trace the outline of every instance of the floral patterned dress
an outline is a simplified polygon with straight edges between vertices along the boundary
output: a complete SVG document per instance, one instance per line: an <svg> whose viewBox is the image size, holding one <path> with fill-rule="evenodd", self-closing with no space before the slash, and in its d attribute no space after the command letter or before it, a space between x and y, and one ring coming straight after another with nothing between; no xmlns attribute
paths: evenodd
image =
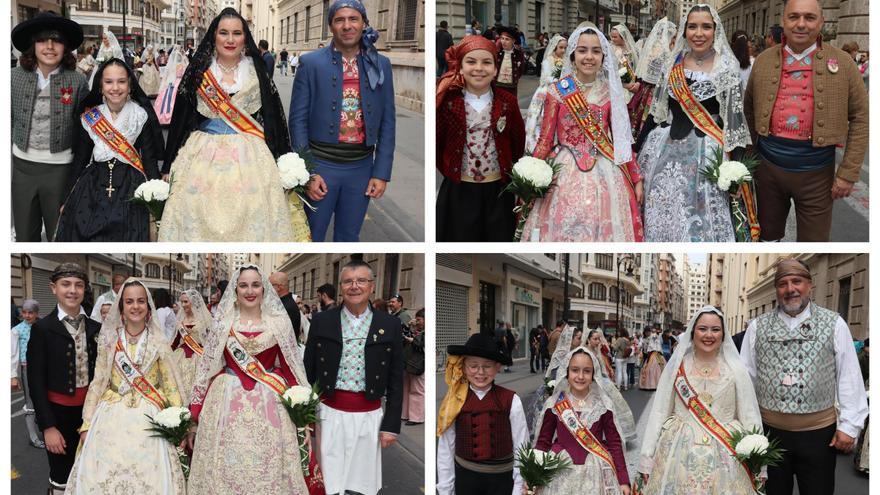
<svg viewBox="0 0 880 495"><path fill-rule="evenodd" d="M693 495L728 494L733 495L751 495L755 493L746 471L725 448L700 425L681 400L675 397L672 402L672 410L662 428L654 456L654 466L643 492L646 495L686 494ZM707 405L712 414L728 431L742 429L738 417L735 383L726 364L721 362L719 376L715 378L703 379L691 371L691 359L686 359L686 370L691 384L698 393L711 397Z"/></svg>
<svg viewBox="0 0 880 495"><path fill-rule="evenodd" d="M546 197L537 200L525 224L521 241L566 242L589 242L598 241L631 242L641 241L643 236L640 212L632 186L641 179L639 166L634 159L620 166L616 165L600 153L586 135L562 99L554 84L549 88L545 100L540 134L533 156L543 159L553 160L561 166ZM599 82L585 97L590 110L610 137L610 103L607 84Z"/></svg>
<svg viewBox="0 0 880 495"><path fill-rule="evenodd" d="M645 176L645 201L644 216L645 240L651 242L736 242L730 215L728 195L704 177L700 172L707 167L718 146L717 141L695 128L677 100L673 97L670 89L669 103L672 120L671 125L659 125L647 137L638 157ZM711 115L719 114L719 104L716 98L716 90L709 75L703 72L696 72L685 69L685 74L688 84L696 99L700 101Z"/></svg>

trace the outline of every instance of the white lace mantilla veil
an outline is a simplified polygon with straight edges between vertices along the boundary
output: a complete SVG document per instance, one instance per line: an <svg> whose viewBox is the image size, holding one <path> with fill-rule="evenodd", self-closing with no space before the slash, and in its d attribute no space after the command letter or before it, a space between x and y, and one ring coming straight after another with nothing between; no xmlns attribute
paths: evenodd
<svg viewBox="0 0 880 495"><path fill-rule="evenodd" d="M113 57L117 58L124 59L122 48L114 34L108 30L103 33L107 38L109 43L109 48L112 52ZM99 45L99 53L104 46L102 39Z"/></svg>
<svg viewBox="0 0 880 495"><path fill-rule="evenodd" d="M180 302L180 296L186 296L191 305L194 319L200 324L195 329L199 332L194 336L200 344L204 344L208 333L212 330L213 319L210 312L206 306L204 300L197 290L193 289L187 289L181 293L178 299ZM186 315L181 303L176 318L177 326L182 326Z"/></svg>
<svg viewBox="0 0 880 495"><path fill-rule="evenodd" d="M218 306L218 311L212 329L203 345L205 352L197 367L191 396L193 404L201 404L206 397L211 378L218 374L224 367L224 352L230 328L239 324L239 313L236 303L236 287L242 270L254 269L260 274L264 291L261 306L261 320L265 331L272 332L285 360L293 373L299 385L309 386L301 356L290 319L279 297L266 276L256 265L244 265L234 272Z"/></svg>
<svg viewBox="0 0 880 495"><path fill-rule="evenodd" d="M568 361L569 357L568 356L573 338L575 328L569 325L565 325L557 342L557 345L545 372L545 378L551 377L552 370L554 370L561 366Z"/></svg>
<svg viewBox="0 0 880 495"><path fill-rule="evenodd" d="M101 327L97 340L98 348L98 355L93 379L89 386L83 409L83 422L89 423L100 399L109 387L114 360L116 343L120 336L124 334L124 324L118 303L114 303ZM115 298L117 302L121 300L125 288L134 284L142 286L146 292L150 311L145 332L143 354L141 360L134 356L129 356L135 361L142 373L146 374L148 370L160 357L177 384L181 383L179 372L171 357L170 345L159 323L154 302L148 289L140 279L130 277L123 284ZM131 386L123 378L119 391L120 395L127 393Z"/></svg>
<svg viewBox="0 0 880 495"><path fill-rule="evenodd" d="M608 40L603 33L591 25L582 25L569 37L560 79L569 76L574 77L575 70L572 65L571 56L576 48L579 37L586 32L592 32L598 36L603 52L603 68L597 75L597 83L604 85L607 89L610 102L611 114L612 139L614 147L614 162L619 165L629 162L632 157L632 145L633 141L630 127L629 116L624 95L624 90L618 72L618 64ZM592 93L596 92L595 88Z"/></svg>
<svg viewBox="0 0 880 495"><path fill-rule="evenodd" d="M177 76L177 66L183 64L184 68L189 65L189 60L178 45L175 45L171 50L166 65L160 68L161 72L160 88L160 92L164 91L169 84L173 84Z"/></svg>
<svg viewBox="0 0 880 495"><path fill-rule="evenodd" d="M664 17L655 24L645 42L639 55L639 62L636 68L636 76L646 82L656 85L661 80L667 59L671 52L670 43L676 32L676 28L675 24Z"/></svg>
<svg viewBox="0 0 880 495"><path fill-rule="evenodd" d="M692 353L692 338L694 325L700 316L707 313L714 313L724 321L724 317L720 310L712 306L704 306L692 318L686 331L678 337L678 345L664 368L655 393L645 410L650 412L642 440L642 446L638 468L639 472L649 474L653 468L653 458L663 425L673 410L673 401L678 400L673 385L680 365L688 354ZM747 431L755 428L762 429L762 422L753 384L734 344L730 331L725 329L719 356L727 366L735 383L737 410L737 418Z"/></svg>
<svg viewBox="0 0 880 495"><path fill-rule="evenodd" d="M626 48L630 56L632 57L634 66L638 66L640 53L639 52L635 40L627 26L623 24L619 24L612 27L613 30L617 31L619 35L623 38ZM632 68L635 70L635 67Z"/></svg>
<svg viewBox="0 0 880 495"><path fill-rule="evenodd" d="M715 24L713 47L716 53L714 58L713 69L709 75L716 92L723 124L724 141L723 150L728 152L738 147L744 147L752 143L743 109L743 93L739 65L728 43L722 22L715 8L706 4L696 4L692 9L698 7L708 8ZM684 34L689 11L682 15L677 32L675 45L664 67L662 76L656 87L650 113L658 123L671 122L671 114L669 110L669 75L678 57L691 51Z"/></svg>
<svg viewBox="0 0 880 495"><path fill-rule="evenodd" d="M570 395L570 387L566 377L570 361L577 352L585 352L591 359L593 363L593 380L588 394L599 400L601 407L593 409L587 418L581 418L586 420L584 425L588 428L606 411L614 411L613 402L602 381L596 378L596 373L600 373L599 361L594 353L584 346L580 346L566 353L562 362L556 373L556 382L552 395L545 401L544 410L554 407L562 391ZM625 439L615 415L614 423L623 446L625 444ZM543 410L538 423L539 429L543 418Z"/></svg>

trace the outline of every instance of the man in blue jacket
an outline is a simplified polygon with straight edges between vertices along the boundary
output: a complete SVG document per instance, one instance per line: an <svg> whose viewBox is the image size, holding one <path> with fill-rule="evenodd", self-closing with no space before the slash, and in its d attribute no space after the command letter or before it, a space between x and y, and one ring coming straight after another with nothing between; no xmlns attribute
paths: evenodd
<svg viewBox="0 0 880 495"><path fill-rule="evenodd" d="M381 198L390 179L395 143L395 118L394 95L390 61L378 53L374 45L379 34L369 25L365 7L359 0L335 0L329 10L327 19L333 38L329 46L301 56L293 88L289 121L293 149L300 151L308 149L314 158L313 179L309 184L307 193L317 211L307 210L313 241L324 241L331 218L335 215L334 242L358 241L361 227L371 198Z"/></svg>

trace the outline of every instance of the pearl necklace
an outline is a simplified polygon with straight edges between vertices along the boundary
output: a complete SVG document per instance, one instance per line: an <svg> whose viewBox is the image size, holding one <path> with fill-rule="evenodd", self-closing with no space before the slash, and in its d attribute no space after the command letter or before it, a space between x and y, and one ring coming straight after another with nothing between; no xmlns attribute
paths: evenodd
<svg viewBox="0 0 880 495"><path fill-rule="evenodd" d="M216 62L218 66L224 74L234 74L235 72L238 68L241 62L240 58L239 61L234 64L233 66L229 67L228 67L224 65L218 60Z"/></svg>

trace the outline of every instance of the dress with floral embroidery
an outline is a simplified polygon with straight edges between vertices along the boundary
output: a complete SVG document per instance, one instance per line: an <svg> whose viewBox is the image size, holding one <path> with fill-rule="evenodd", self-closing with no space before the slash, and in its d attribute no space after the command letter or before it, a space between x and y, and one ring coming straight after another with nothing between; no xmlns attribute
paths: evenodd
<svg viewBox="0 0 880 495"><path fill-rule="evenodd" d="M651 242L732 242L736 241L730 215L728 194L701 175L701 170L707 168L718 147L718 143L695 127L669 89L669 105L672 116L671 126L664 124L655 128L647 137L638 158L644 172L645 184L645 197L644 218L645 240ZM716 120L723 130L724 125L719 116L719 104L715 88L709 75L703 72L685 71L686 80L694 96Z"/></svg>

